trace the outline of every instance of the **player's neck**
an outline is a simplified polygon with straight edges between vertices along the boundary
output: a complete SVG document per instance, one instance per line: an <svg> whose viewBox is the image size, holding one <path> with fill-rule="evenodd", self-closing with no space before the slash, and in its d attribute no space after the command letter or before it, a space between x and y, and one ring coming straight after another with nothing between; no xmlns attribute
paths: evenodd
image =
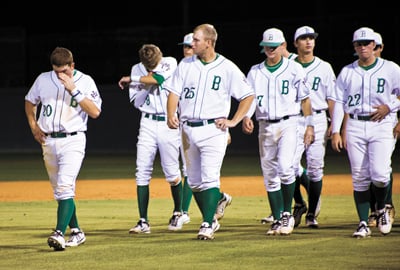
<svg viewBox="0 0 400 270"><path fill-rule="evenodd" d="M217 53L214 51L210 51L212 52L209 52L201 56L201 58L199 55L200 60L204 63L210 63L214 61L217 57Z"/></svg>
<svg viewBox="0 0 400 270"><path fill-rule="evenodd" d="M308 53L306 54L298 54L297 58L296 59L298 62L303 63L309 63L313 61L314 59L314 55L312 53Z"/></svg>

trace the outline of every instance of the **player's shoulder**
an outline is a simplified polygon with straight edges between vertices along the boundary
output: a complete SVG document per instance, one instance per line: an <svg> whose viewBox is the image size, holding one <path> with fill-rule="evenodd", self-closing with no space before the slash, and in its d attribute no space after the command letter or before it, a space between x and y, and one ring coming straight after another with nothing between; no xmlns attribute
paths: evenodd
<svg viewBox="0 0 400 270"><path fill-rule="evenodd" d="M162 58L161 62L168 63L177 63L177 61L175 57L169 56L166 56L162 57Z"/></svg>

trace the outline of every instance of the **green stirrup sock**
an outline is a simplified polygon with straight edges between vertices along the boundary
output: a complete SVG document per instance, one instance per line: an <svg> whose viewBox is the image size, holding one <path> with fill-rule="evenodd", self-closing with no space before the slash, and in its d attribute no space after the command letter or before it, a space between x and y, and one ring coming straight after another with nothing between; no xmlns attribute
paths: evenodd
<svg viewBox="0 0 400 270"><path fill-rule="evenodd" d="M185 176L184 179L183 190L182 207L182 211L184 212L188 212L189 210L190 205L192 197L193 194L191 189L187 182L187 176Z"/></svg>
<svg viewBox="0 0 400 270"><path fill-rule="evenodd" d="M182 181L180 181L178 185L173 186L169 187L171 188L171 193L173 198L174 204L174 212L181 212L182 206L182 193L183 195L182 188Z"/></svg>
<svg viewBox="0 0 400 270"><path fill-rule="evenodd" d="M64 200L62 200L58 201L57 218L57 223L56 230L60 230L64 235L66 230L70 222L72 216L75 209L75 204L72 198Z"/></svg>
<svg viewBox="0 0 400 270"><path fill-rule="evenodd" d="M321 194L322 186L322 178L321 181L316 182L310 181L309 185L309 189L308 196L309 196L308 200L309 202L308 213L312 213L315 214L319 199Z"/></svg>
<svg viewBox="0 0 400 270"><path fill-rule="evenodd" d="M296 183L294 182L288 185L284 184L281 184L282 197L283 205L283 211L286 212L292 213L292 204L294 191Z"/></svg>
<svg viewBox="0 0 400 270"><path fill-rule="evenodd" d="M353 191L353 195L356 206L357 211L360 221L363 221L368 222L369 211L370 191L371 190L367 190L367 191L360 192L356 191Z"/></svg>
<svg viewBox="0 0 400 270"><path fill-rule="evenodd" d="M207 222L211 225L213 221L214 217L214 216L218 202L220 199L220 192L219 188L213 188L199 192L193 192L193 195L199 207L201 214L202 212L203 221Z"/></svg>
<svg viewBox="0 0 400 270"><path fill-rule="evenodd" d="M147 222L148 220L148 213L149 195L149 186L147 185L145 186L137 186L137 196L138 206L140 218L144 218Z"/></svg>
<svg viewBox="0 0 400 270"><path fill-rule="evenodd" d="M268 192L268 199L274 220L278 220L281 218L281 214L283 211L283 204L282 191L280 190L272 192Z"/></svg>

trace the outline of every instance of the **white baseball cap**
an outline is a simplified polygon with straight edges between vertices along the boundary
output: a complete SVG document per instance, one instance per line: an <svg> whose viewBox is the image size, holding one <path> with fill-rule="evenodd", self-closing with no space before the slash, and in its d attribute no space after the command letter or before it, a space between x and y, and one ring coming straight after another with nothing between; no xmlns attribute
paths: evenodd
<svg viewBox="0 0 400 270"><path fill-rule="evenodd" d="M282 31L276 28L271 28L264 31L263 35L263 39L260 43L259 45L261 46L276 47L280 45L284 42L285 42L285 39Z"/></svg>
<svg viewBox="0 0 400 270"><path fill-rule="evenodd" d="M368 27L361 27L354 32L353 37L353 42L366 40L369 41L375 41L375 34L374 30Z"/></svg>
<svg viewBox="0 0 400 270"><path fill-rule="evenodd" d="M374 38L376 45L382 45L383 41L382 42L382 37L379 33L375 32L375 40Z"/></svg>
<svg viewBox="0 0 400 270"><path fill-rule="evenodd" d="M296 41L299 37L304 36L310 36L314 37L314 39L318 37L318 33L316 33L312 27L308 26L304 26L297 28L297 29L294 36L294 41Z"/></svg>
<svg viewBox="0 0 400 270"><path fill-rule="evenodd" d="M193 33L188 33L190 34L185 35L183 41L183 42L177 44L180 45L187 45L191 46L192 45L193 37Z"/></svg>

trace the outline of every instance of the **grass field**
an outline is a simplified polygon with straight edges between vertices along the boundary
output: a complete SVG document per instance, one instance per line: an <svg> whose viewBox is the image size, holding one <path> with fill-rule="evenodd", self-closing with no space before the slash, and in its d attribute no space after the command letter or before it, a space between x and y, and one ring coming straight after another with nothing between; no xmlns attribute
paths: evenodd
<svg viewBox="0 0 400 270"><path fill-rule="evenodd" d="M289 236L268 237L264 234L270 226L261 224L259 220L270 213L266 196L234 197L232 205L227 208L225 217L221 221L221 227L213 241L196 241L201 216L194 201L190 209L191 223L185 225L182 231L172 233L166 229L172 206L172 199L152 198L149 207L149 215L152 233L148 235L129 235L128 231L137 221L137 204L135 200L118 199L96 200L77 200L78 215L82 229L86 232L87 241L84 245L61 252L55 252L47 246L46 240L56 220L56 201L0 202L0 269L100 269L202 269L306 269L400 269L400 226L397 219L389 235L383 237L376 228L372 228L372 237L358 240L351 237L358 223L352 195L335 196L324 195L321 214L319 218L320 228L316 230L305 227L304 222ZM135 158L130 155L88 154L79 178L83 180L123 178L133 178ZM0 181L10 181L47 179L40 154L21 154L0 155ZM222 175L260 175L258 155L231 155L226 158L222 170ZM340 154L327 157L325 174L348 173L349 169L346 155ZM400 194L393 194L394 204L400 206ZM162 176L158 162L155 167L154 177ZM393 167L393 172L400 172L397 155Z"/></svg>
<svg viewBox="0 0 400 270"><path fill-rule="evenodd" d="M128 235L128 229L136 223L137 202L130 200L86 200L77 202L81 226L86 231L87 239L85 244L75 248L69 248L61 252L55 252L47 246L46 239L50 233L48 225L55 221L55 202L0 203L0 222L1 235L0 242L0 269L108 269L230 269L379 269L399 269L400 261L400 226L395 224L390 235L382 236L375 227L371 238L365 239L355 239L351 237L357 223L357 217L351 196L324 196L323 209L319 217L320 229L310 229L304 226L304 222L289 236L266 236L267 225L260 224L259 220L269 213L266 197L237 197L227 209L225 216L221 221L221 227L213 241L200 241L195 239L197 234L200 222L200 214L195 203L190 207L191 223L185 225L182 231L172 232L166 230L172 201L168 199L152 199L149 208L149 215L152 233L144 235ZM395 199L398 203L400 198L397 194Z"/></svg>

